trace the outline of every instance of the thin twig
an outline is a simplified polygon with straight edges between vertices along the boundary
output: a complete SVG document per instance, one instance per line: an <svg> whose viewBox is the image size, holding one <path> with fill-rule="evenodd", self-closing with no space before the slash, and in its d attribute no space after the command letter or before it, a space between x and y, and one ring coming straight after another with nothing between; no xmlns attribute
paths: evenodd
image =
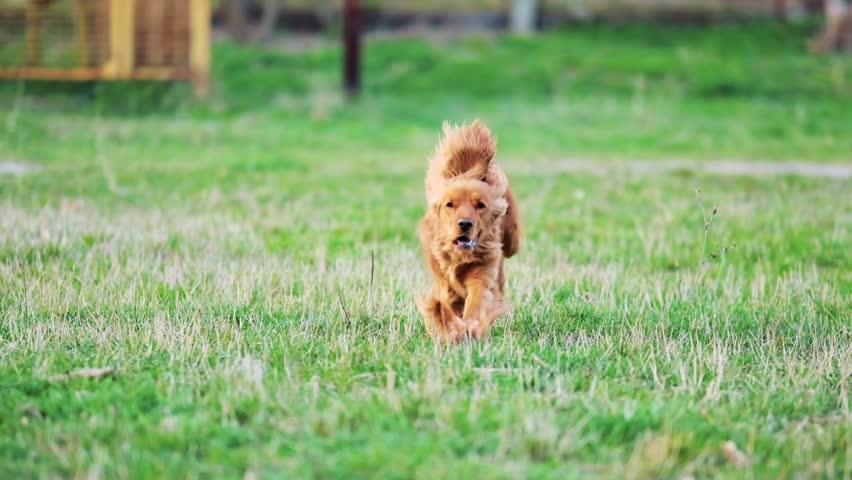
<svg viewBox="0 0 852 480"><path fill-rule="evenodd" d="M532 359L541 366L548 370L552 372L553 368L547 363L535 354L532 354Z"/></svg>
<svg viewBox="0 0 852 480"><path fill-rule="evenodd" d="M706 211L701 201L701 189L696 189L696 201L701 209L704 229L704 234L702 247L699 262L699 269L701 269L705 263L706 247L710 229L714 218L717 212L717 206L714 204L713 210L708 219Z"/></svg>
<svg viewBox="0 0 852 480"><path fill-rule="evenodd" d="M708 216L701 200L701 188L696 189L696 201L701 211L703 223L704 231L703 239L699 261L698 268L695 274L694 283L698 283L701 278L706 262L705 258L706 254L706 248L710 230L715 216L718 210L716 205L714 204L711 214Z"/></svg>
<svg viewBox="0 0 852 480"><path fill-rule="evenodd" d="M347 324L351 324L351 319L347 310L341 294L339 291L337 293L341 308L344 314L345 319L347 323Z"/></svg>

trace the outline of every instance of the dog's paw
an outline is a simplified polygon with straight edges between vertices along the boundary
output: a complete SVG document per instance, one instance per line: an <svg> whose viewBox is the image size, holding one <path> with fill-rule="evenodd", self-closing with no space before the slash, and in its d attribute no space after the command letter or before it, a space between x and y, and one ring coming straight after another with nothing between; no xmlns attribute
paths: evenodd
<svg viewBox="0 0 852 480"><path fill-rule="evenodd" d="M488 333L490 329L490 324L489 326L485 326L478 322L476 322L469 326L469 334L471 338L479 340L485 337Z"/></svg>
<svg viewBox="0 0 852 480"><path fill-rule="evenodd" d="M478 340L484 337L487 333L487 329L483 329L479 323L474 321L468 322L461 321L459 326L456 330L456 343L462 343L466 341Z"/></svg>
<svg viewBox="0 0 852 480"><path fill-rule="evenodd" d="M451 323L448 327L448 334L449 340L453 343L459 343L464 340L467 335L468 330L468 326L460 317L454 316Z"/></svg>

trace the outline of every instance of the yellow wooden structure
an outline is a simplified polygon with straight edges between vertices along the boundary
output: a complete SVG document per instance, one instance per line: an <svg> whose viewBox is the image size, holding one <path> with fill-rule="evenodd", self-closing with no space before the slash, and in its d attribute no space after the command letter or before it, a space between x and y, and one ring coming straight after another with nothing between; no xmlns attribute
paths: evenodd
<svg viewBox="0 0 852 480"><path fill-rule="evenodd" d="M58 80L123 80L140 79L163 80L191 80L199 97L205 97L209 87L211 20L210 0L0 0L0 78L16 78Z"/></svg>

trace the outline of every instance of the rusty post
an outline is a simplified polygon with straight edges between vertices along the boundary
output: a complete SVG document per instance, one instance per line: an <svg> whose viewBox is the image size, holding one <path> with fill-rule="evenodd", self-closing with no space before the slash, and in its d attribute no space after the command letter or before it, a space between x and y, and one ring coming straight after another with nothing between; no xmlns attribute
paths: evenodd
<svg viewBox="0 0 852 480"><path fill-rule="evenodd" d="M344 58L344 70L343 75L345 93L350 97L355 96L360 92L361 82L361 5L361 0L344 0L343 24Z"/></svg>

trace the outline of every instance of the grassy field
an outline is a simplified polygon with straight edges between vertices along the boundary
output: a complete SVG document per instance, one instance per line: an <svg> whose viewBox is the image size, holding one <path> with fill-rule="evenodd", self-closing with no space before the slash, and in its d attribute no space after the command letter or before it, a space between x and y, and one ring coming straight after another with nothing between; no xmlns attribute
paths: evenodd
<svg viewBox="0 0 852 480"><path fill-rule="evenodd" d="M412 39L368 41L365 96L350 105L338 93L339 52L325 48L297 54L216 45L215 95L206 106L185 101L186 87L0 83L0 167L0 177L0 478L709 478L852 478L852 416L848 400L852 370L852 178L852 58L807 56L802 49L811 28L764 25L693 30L625 25L617 28L580 27L531 39L477 37L445 43ZM481 117L499 135L501 160L519 197L528 233L521 253L508 262L509 299L515 308L484 342L446 348L434 346L424 332L413 298L428 285L414 231L424 207L422 176L443 119L459 121ZM102 378L78 378L76 369L115 368Z"/></svg>

